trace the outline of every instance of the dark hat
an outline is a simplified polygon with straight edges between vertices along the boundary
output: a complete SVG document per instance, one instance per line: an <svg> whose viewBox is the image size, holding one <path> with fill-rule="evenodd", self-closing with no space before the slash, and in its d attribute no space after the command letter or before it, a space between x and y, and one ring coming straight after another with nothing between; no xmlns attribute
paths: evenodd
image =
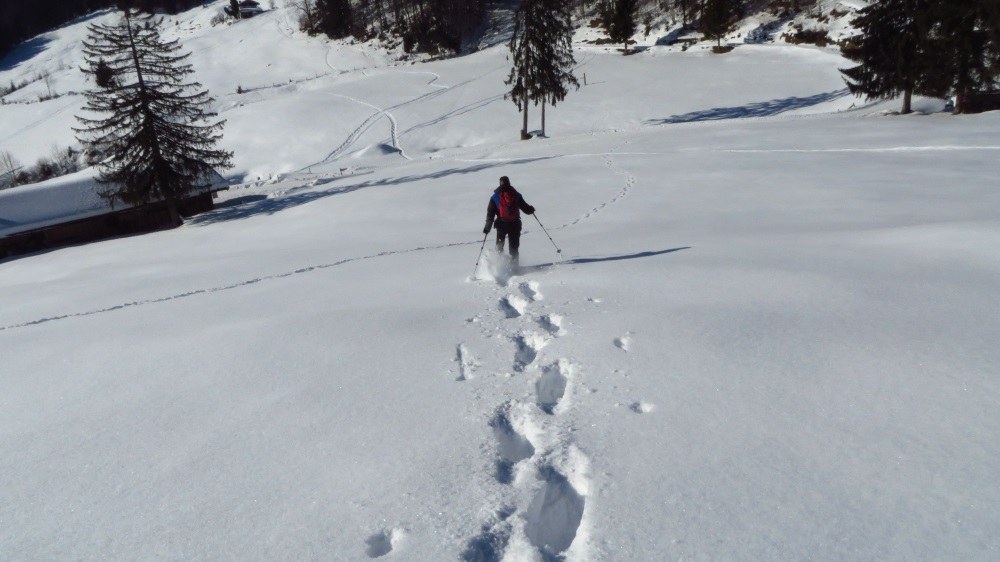
<svg viewBox="0 0 1000 562"><path fill-rule="evenodd" d="M501 176L500 179L500 185L503 186L511 186L510 181L508 177L506 176Z"/></svg>

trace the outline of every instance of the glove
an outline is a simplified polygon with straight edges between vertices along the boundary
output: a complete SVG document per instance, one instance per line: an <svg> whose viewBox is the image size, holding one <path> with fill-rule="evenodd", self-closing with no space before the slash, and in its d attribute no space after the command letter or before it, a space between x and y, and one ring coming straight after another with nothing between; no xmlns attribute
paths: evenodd
<svg viewBox="0 0 1000 562"><path fill-rule="evenodd" d="M528 207L526 211L525 212L530 215L533 215L535 211L535 208L532 206L528 205L527 207Z"/></svg>
<svg viewBox="0 0 1000 562"><path fill-rule="evenodd" d="M489 234L489 233L492 229L492 225L490 221L487 221L483 230L483 235Z"/></svg>

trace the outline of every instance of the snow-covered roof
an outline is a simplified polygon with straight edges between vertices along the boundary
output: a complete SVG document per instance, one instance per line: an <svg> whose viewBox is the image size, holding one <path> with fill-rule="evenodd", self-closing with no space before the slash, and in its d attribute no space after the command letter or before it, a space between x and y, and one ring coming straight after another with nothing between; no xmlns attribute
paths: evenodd
<svg viewBox="0 0 1000 562"><path fill-rule="evenodd" d="M116 203L114 208L105 200L100 197L99 192L106 188L96 181L96 169L91 168L76 173L29 185L21 186L0 191L0 238L27 231L67 222L91 217L130 207L122 203ZM225 184L225 180L216 173L208 189L211 190Z"/></svg>
<svg viewBox="0 0 1000 562"><path fill-rule="evenodd" d="M0 237L7 236L29 230L103 214L111 211L110 205L97 194L102 188L95 178L95 173L93 169L83 171L31 185L27 185L0 191Z"/></svg>

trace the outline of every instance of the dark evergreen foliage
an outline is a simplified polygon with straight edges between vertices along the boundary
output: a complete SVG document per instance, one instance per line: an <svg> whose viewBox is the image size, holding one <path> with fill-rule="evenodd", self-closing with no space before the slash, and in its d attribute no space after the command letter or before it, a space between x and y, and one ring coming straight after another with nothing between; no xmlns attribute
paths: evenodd
<svg viewBox="0 0 1000 562"><path fill-rule="evenodd" d="M323 33L331 37L344 37L350 34L362 40L377 36L395 35L402 38L405 52L417 51L430 53L457 52L461 49L462 40L479 27L487 10L494 0L295 0L303 16L302 29L310 33ZM315 18L310 15L315 10Z"/></svg>
<svg viewBox="0 0 1000 562"><path fill-rule="evenodd" d="M696 0L674 0L674 7L681 17L682 26L686 27L691 21L697 18L695 12L700 3Z"/></svg>
<svg viewBox="0 0 1000 562"><path fill-rule="evenodd" d="M1000 45L996 43L999 34L995 13L998 0L935 0L932 9L935 26L933 37L933 44L938 56L934 80L956 97L955 112L962 113L965 108L965 98L972 92L995 89L999 70Z"/></svg>
<svg viewBox="0 0 1000 562"><path fill-rule="evenodd" d="M703 4L700 22L701 31L707 39L715 39L717 42L717 46L721 47L721 39L730 32L736 20L738 13L738 4L733 0L706 0Z"/></svg>
<svg viewBox="0 0 1000 562"><path fill-rule="evenodd" d="M624 49L624 54L628 55L628 43L637 30L637 13L639 5L638 0L603 0L600 10L601 18L605 32L611 40L617 43L623 43Z"/></svg>
<svg viewBox="0 0 1000 562"><path fill-rule="evenodd" d="M852 23L860 33L852 38L841 48L844 56L859 65L841 70L851 93L864 96L868 99L888 99L903 93L902 113L910 113L912 94L942 95L941 84L934 85L928 71L934 66L934 50L929 39L932 23L930 0L884 0L872 4L861 10Z"/></svg>
<svg viewBox="0 0 1000 562"><path fill-rule="evenodd" d="M887 99L903 93L903 114L911 111L911 98L913 94L936 96L956 95L955 113L964 111L964 99L971 93L995 88L1000 66L1000 21L996 0L881 0L861 10L853 22L859 33L843 46L842 51L847 58L860 64L842 71L852 93L864 95L868 99Z"/></svg>
<svg viewBox="0 0 1000 562"><path fill-rule="evenodd" d="M193 72L177 40L167 41L160 36L160 21L141 17L134 10L125 10L119 24L92 24L83 46L87 64L82 70L96 78L108 74L100 68L102 61L114 78L103 86L86 92L85 112L101 115L97 118L78 116L82 128L75 129L79 140L104 158L98 165L101 182L109 186L100 194L112 203L138 204L161 200L167 202L176 225L181 223L176 204L213 173L214 169L231 167L232 153L216 148L225 121L209 122L216 115L207 109L212 100L199 83L185 82Z"/></svg>
<svg viewBox="0 0 1000 562"><path fill-rule="evenodd" d="M114 86L116 82L115 73L102 57L98 61L94 68L93 72L96 85L101 88L110 88Z"/></svg>
<svg viewBox="0 0 1000 562"><path fill-rule="evenodd" d="M352 8L350 0L316 0L315 8L317 13L318 25L317 31L325 34L331 38L343 38L351 35L353 28Z"/></svg>
<svg viewBox="0 0 1000 562"><path fill-rule="evenodd" d="M512 100L523 113L522 139L531 138L527 130L528 106L530 102L535 105L548 103L554 106L566 96L570 85L579 87L579 83L572 73L572 69L575 64L571 42L573 30L568 0L524 0L516 12L514 33L508 45L511 52L512 66L505 84L512 87L506 97Z"/></svg>

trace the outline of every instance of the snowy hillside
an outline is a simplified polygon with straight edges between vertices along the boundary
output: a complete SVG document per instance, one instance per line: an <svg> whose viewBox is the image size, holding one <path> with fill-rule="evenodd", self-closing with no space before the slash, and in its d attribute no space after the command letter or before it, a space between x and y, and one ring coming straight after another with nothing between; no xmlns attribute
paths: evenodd
<svg viewBox="0 0 1000 562"><path fill-rule="evenodd" d="M992 560L1000 549L1000 385L996 294L1000 281L1000 114L952 117L923 99L924 115L886 116L896 103L867 105L845 93L835 48L743 44L727 55L653 45L632 57L580 41L576 55L588 83L547 114L547 138L519 142L517 108L503 97L507 63L502 45L455 59L409 65L371 45L330 43L295 32L284 6L236 25L209 26L218 4L179 15L174 26L227 123L225 147L235 152L234 184L214 209L173 230L56 250L0 263L0 558L16 560L404 560L408 561L887 560ZM35 83L0 105L0 147L26 162L73 142L69 129L82 98L69 94L39 104ZM519 272L490 249L474 272L488 195L505 174L539 212L525 219ZM84 90L78 47L86 20L46 35L43 49L0 67L0 84L47 69L58 93Z"/></svg>

